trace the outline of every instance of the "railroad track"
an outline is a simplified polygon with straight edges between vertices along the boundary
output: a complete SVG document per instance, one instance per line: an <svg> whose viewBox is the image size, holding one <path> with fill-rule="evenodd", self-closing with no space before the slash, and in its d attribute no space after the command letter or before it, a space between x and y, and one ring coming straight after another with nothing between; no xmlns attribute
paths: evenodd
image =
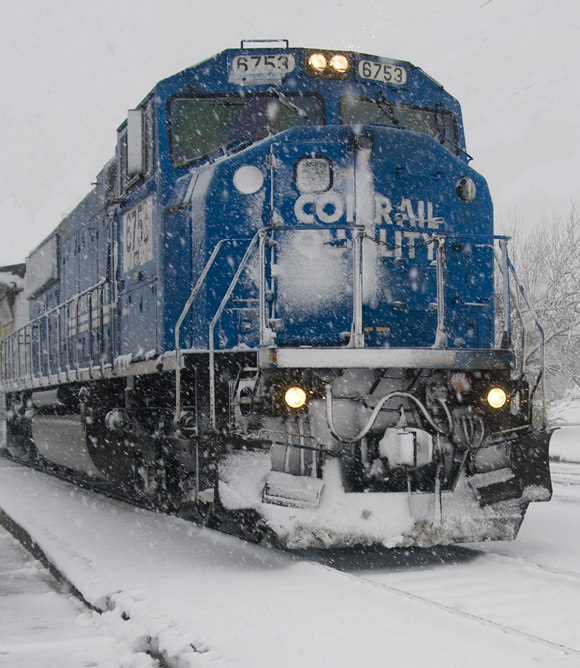
<svg viewBox="0 0 580 668"><path fill-rule="evenodd" d="M580 463L576 463L556 461L551 461L550 466L553 484L558 487L558 497L566 496L566 492L574 490L580 492ZM578 498L580 499L580 493Z"/></svg>
<svg viewBox="0 0 580 668"><path fill-rule="evenodd" d="M580 463L565 462L559 461L551 461L550 465L552 481L554 486L554 496L558 499L569 503L580 504Z"/></svg>
<svg viewBox="0 0 580 668"><path fill-rule="evenodd" d="M356 557L339 559L327 564L376 587L422 602L426 605L448 610L450 614L464 617L547 646L557 648L569 655L580 656L580 591L580 558L577 570L562 568L543 562L532 554L513 556L493 552L493 544L489 544L487 551L471 547L448 546L426 551L402 551L398 558L396 551L386 551L382 559L379 554L357 564ZM554 503L550 508L557 509L557 501L580 503L580 464L553 462ZM406 559L408 568L401 566ZM572 532L570 540L575 544Z"/></svg>
<svg viewBox="0 0 580 668"><path fill-rule="evenodd" d="M377 582L370 578L358 576L359 579L374 586L407 598L418 601L428 606L445 610L453 615L468 619L487 626L493 627L513 636L525 638L533 642L537 643L560 650L567 655L571 655L580 656L580 649L573 648L561 643L551 641L539 635L521 630L513 626L498 622L486 617L453 607L417 594L389 585Z"/></svg>
<svg viewBox="0 0 580 668"><path fill-rule="evenodd" d="M580 633L574 643L554 635L549 628L543 629L542 619L550 617L553 621L545 626L559 626L554 617L556 609L564 607L570 616L570 607L563 602L561 592L567 590L569 599L577 603L572 620L568 619L570 627L580 628L580 574L500 555L485 553L472 548L450 546L431 549L405 549L343 550L339 553L320 553L302 556L330 569L338 571L369 586L375 587L470 620L563 652L567 655L580 656ZM524 606L520 601L533 591L538 614L527 612L522 620L519 614ZM496 603L489 605L490 596Z"/></svg>

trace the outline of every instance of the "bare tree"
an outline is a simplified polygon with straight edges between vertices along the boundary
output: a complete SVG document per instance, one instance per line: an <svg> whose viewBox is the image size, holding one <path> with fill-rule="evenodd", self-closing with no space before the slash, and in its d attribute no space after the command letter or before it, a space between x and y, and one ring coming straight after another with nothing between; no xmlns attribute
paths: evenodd
<svg viewBox="0 0 580 668"><path fill-rule="evenodd" d="M546 381L552 394L557 395L573 383L580 387L580 219L577 208L573 205L566 219L556 216L552 221L544 220L534 231L526 232L520 222L516 221L511 226L510 254L518 276L528 300L536 313L545 333ZM539 340L532 340L523 350L520 343L518 353L523 356L526 366L538 367L539 363ZM515 341L520 341L521 327L514 327ZM516 314L514 322L519 322Z"/></svg>

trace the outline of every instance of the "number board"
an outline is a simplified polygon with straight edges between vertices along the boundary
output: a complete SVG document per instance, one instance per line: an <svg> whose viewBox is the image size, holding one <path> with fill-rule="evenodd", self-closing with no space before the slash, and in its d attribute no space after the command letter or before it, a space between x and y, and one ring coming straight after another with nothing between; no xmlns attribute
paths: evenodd
<svg viewBox="0 0 580 668"><path fill-rule="evenodd" d="M358 65L358 73L361 78L397 85L404 85L407 79L407 73L404 67L373 61L361 60Z"/></svg>
<svg viewBox="0 0 580 668"><path fill-rule="evenodd" d="M289 54L267 54L251 53L253 54L240 55L233 58L230 64L229 78L229 82L244 85L277 82L281 81L284 77L294 71L296 67L296 62L294 56Z"/></svg>
<svg viewBox="0 0 580 668"><path fill-rule="evenodd" d="M123 216L123 249L124 272L130 271L143 264L153 259L152 218L152 206L153 196L151 195L128 211Z"/></svg>

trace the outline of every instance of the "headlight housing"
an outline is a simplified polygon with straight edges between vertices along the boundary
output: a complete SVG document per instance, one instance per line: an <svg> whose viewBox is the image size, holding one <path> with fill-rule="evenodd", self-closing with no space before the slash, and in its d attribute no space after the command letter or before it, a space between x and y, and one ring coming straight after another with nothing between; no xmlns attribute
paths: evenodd
<svg viewBox="0 0 580 668"><path fill-rule="evenodd" d="M351 67L351 59L349 55L341 52L323 51L313 51L306 54L305 63L305 68L307 75L313 78L333 79L344 80L350 75Z"/></svg>
<svg viewBox="0 0 580 668"><path fill-rule="evenodd" d="M475 182L468 176L463 176L457 181L456 186L456 191L457 195L460 199L466 203L469 203L473 201L476 195L477 191Z"/></svg>

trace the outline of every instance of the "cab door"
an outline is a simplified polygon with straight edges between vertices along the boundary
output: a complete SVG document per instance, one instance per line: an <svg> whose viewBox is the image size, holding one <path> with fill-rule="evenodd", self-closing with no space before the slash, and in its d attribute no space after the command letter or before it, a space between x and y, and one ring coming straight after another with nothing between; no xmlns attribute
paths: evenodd
<svg viewBox="0 0 580 668"><path fill-rule="evenodd" d="M352 226L354 222L354 174L352 154L347 151L347 141L331 141L283 143L274 145L272 153L272 218L276 227L272 234L272 245L266 253L266 279L269 289L268 319L276 334L276 344L284 346L311 345L340 346L349 342L353 317L353 237Z"/></svg>

